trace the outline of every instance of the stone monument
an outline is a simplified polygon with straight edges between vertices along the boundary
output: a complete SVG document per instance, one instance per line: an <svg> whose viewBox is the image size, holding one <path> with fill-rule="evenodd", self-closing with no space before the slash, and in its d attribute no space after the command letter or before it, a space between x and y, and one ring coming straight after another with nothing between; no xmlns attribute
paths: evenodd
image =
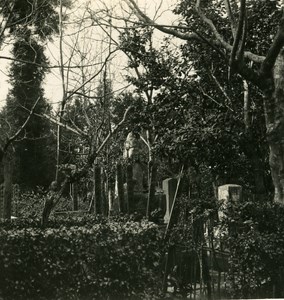
<svg viewBox="0 0 284 300"><path fill-rule="evenodd" d="M172 207L173 202L176 191L177 185L177 179L175 178L170 178L163 180L162 186L164 193L166 196L166 212L164 216L164 222L167 223L169 222L170 218L170 214Z"/></svg>
<svg viewBox="0 0 284 300"><path fill-rule="evenodd" d="M124 153L123 155L124 159L130 159L132 164L132 168L134 184L134 192L141 192L144 190L143 186L144 172L142 162L142 155L143 143L139 135L132 132L130 132L127 136L124 146Z"/></svg>
<svg viewBox="0 0 284 300"><path fill-rule="evenodd" d="M242 188L240 185L234 184L227 184L218 187L218 199L219 201L223 201L221 208L218 213L219 219L221 220L224 216L224 212L223 214L222 210L227 208L229 203L232 204L236 203L240 201L242 196Z"/></svg>

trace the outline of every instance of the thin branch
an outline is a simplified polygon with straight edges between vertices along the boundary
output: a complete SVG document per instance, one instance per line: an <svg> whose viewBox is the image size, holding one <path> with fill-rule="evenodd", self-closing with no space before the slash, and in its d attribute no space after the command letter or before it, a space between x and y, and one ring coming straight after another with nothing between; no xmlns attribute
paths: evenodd
<svg viewBox="0 0 284 300"><path fill-rule="evenodd" d="M13 136L9 138L4 146L2 151L5 153L7 150L9 146L13 141L17 139L17 138L22 132L25 128L29 121L31 117L34 113L34 111L38 103L41 98L39 97L38 97L31 109L28 116L25 121L22 125Z"/></svg>
<svg viewBox="0 0 284 300"><path fill-rule="evenodd" d="M6 19L2 22L1 26L0 35L0 46L2 42L2 38L4 34L4 33L7 28L8 23L13 13L13 9L15 5L15 0L12 4L11 8L9 8L9 13Z"/></svg>
<svg viewBox="0 0 284 300"><path fill-rule="evenodd" d="M150 153L151 149L150 145L142 135L140 135L141 140L142 140L147 147Z"/></svg>
<svg viewBox="0 0 284 300"><path fill-rule="evenodd" d="M232 101L222 86L216 77L211 71L210 74L212 78L218 87L219 89L225 97L229 102L230 103L232 103ZM229 107L227 105L227 109L228 107L232 112L233 110Z"/></svg>
<svg viewBox="0 0 284 300"><path fill-rule="evenodd" d="M198 88L202 93L202 94L215 103L220 107L225 107L232 111L233 111L233 109L227 105L219 102L213 98L213 97L206 93L202 87L200 86L198 86Z"/></svg>
<svg viewBox="0 0 284 300"><path fill-rule="evenodd" d="M69 94L66 98L67 100L71 98L74 95L87 84L90 82L101 73L108 61L112 54L116 52L119 49L115 49L115 50L109 53L101 67L96 73L87 80L84 82L77 88L73 91L69 93Z"/></svg>
<svg viewBox="0 0 284 300"><path fill-rule="evenodd" d="M129 113L133 108L133 106L129 106L124 113L124 115L121 121L116 125L114 129L110 132L109 133L102 143L96 151L95 156L97 156L104 147L109 140L120 128L125 122Z"/></svg>
<svg viewBox="0 0 284 300"><path fill-rule="evenodd" d="M146 15L143 13L135 2L134 0L124 0L128 5L135 13L138 18L144 23L146 22L148 24L158 29L163 32L168 34L173 35L182 39L187 40L191 39L195 39L199 40L199 36L195 33L182 33L174 30L168 27L169 26L166 27L158 24L152 20Z"/></svg>
<svg viewBox="0 0 284 300"><path fill-rule="evenodd" d="M0 59L2 59L9 60L26 64L29 64L37 66L42 68L51 69L58 69L62 67L62 66L58 65L53 65L51 66L47 64L40 64L32 61L28 61L16 58L5 56L1 56L0 54ZM82 68L87 68L99 65L102 63L95 63L93 64L89 64L82 66L77 66L79 65L74 66L70 65L71 66L63 66L64 70L65 69L78 69L84 67Z"/></svg>
<svg viewBox="0 0 284 300"><path fill-rule="evenodd" d="M204 15L200 8L200 0L197 0L196 4L196 8L197 12L202 20L207 24L213 33L216 39L210 41L206 39L196 32L190 32L192 33L185 32L181 32L177 30L167 27L158 24L152 20L141 11L137 5L134 0L124 0L128 5L134 12L141 22L145 23L144 24L152 26L163 32L179 38L183 40L199 40L197 41L206 40L210 44L214 44L215 46L219 46L223 47L226 51L231 52L232 50L232 45L225 41L216 28L212 21ZM248 59L257 63L262 63L266 57L257 55L249 51L244 51L244 57L248 58Z"/></svg>
<svg viewBox="0 0 284 300"><path fill-rule="evenodd" d="M47 119L53 123L57 125L74 133L79 136L88 136L88 134L80 130L80 131L77 130L73 128L68 125L63 123L56 119L46 114L41 114L43 115L36 114L37 116L46 118Z"/></svg>
<svg viewBox="0 0 284 300"><path fill-rule="evenodd" d="M236 25L235 19L233 15L231 6L230 1L231 0L224 0L225 5L228 17L230 21L231 29L233 37L235 38L236 32L235 24Z"/></svg>
<svg viewBox="0 0 284 300"><path fill-rule="evenodd" d="M67 94L70 93L72 93L76 95L81 96L87 99L95 99L100 100L104 97L102 96L90 96L86 94L79 92L74 92L76 93L71 92L67 92ZM131 84L129 84L125 86L116 90L106 94L106 96L111 96L115 94L115 93L119 91L124 90L131 86Z"/></svg>

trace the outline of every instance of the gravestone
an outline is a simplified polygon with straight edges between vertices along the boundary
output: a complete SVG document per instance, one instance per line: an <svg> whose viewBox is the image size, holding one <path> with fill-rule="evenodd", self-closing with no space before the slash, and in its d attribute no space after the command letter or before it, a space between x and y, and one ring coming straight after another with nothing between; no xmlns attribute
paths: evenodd
<svg viewBox="0 0 284 300"><path fill-rule="evenodd" d="M168 223L170 218L170 214L174 198L177 186L177 179L175 178L170 178L163 180L162 186L164 193L166 196L166 211L164 217L164 222L167 223Z"/></svg>
<svg viewBox="0 0 284 300"><path fill-rule="evenodd" d="M133 172L134 188L134 192L142 192L143 190L143 180L144 174L141 163L137 162L134 162L133 167Z"/></svg>
<svg viewBox="0 0 284 300"><path fill-rule="evenodd" d="M133 161L139 161L141 156L143 147L143 143L139 135L140 134L135 134L132 132L130 132L127 136L126 140L124 144L124 151L123 155L124 159L133 159Z"/></svg>
<svg viewBox="0 0 284 300"><path fill-rule="evenodd" d="M223 214L222 209L226 209L229 203L234 204L234 203L238 203L241 199L242 195L242 188L240 185L234 184L227 184L218 187L218 199L219 201L223 201L221 208L218 213L219 217L219 219L222 219L224 216L224 212Z"/></svg>

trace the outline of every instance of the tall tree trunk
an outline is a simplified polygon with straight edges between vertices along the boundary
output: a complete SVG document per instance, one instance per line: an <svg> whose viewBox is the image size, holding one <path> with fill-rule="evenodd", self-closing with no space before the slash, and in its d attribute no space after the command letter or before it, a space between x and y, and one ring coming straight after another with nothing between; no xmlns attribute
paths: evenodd
<svg viewBox="0 0 284 300"><path fill-rule="evenodd" d="M13 191L12 184L12 161L6 156L4 159L3 164L4 162L4 193L3 214L3 218L9 220L11 219L12 197L12 189Z"/></svg>
<svg viewBox="0 0 284 300"><path fill-rule="evenodd" d="M126 212L126 206L124 196L123 178L123 171L121 163L117 163L116 170L117 189L118 199L118 200L121 213L122 212Z"/></svg>
<svg viewBox="0 0 284 300"><path fill-rule="evenodd" d="M101 167L96 164L95 163L94 170L94 209L94 213L97 214L102 213L102 191L101 172Z"/></svg>
<svg viewBox="0 0 284 300"><path fill-rule="evenodd" d="M73 205L73 210L76 211L78 210L79 203L78 198L78 184L79 183L75 182L73 183L72 184L72 189Z"/></svg>
<svg viewBox="0 0 284 300"><path fill-rule="evenodd" d="M134 188L133 171L133 167L131 162L129 162L128 164L127 162L126 173L126 182L127 188L126 207L126 212L129 213L132 209L134 205Z"/></svg>
<svg viewBox="0 0 284 300"><path fill-rule="evenodd" d="M267 194L267 190L265 184L265 172L264 159L262 151L258 141L256 140L255 135L253 131L252 124L253 123L252 118L251 102L250 91L250 87L247 81L243 79L244 97L244 119L246 143L244 148L247 156L251 163L254 179L254 194L259 198L263 198Z"/></svg>
<svg viewBox="0 0 284 300"><path fill-rule="evenodd" d="M258 197L263 197L267 194L267 190L265 182L265 171L264 158L261 150L260 147L254 138L250 128L248 133L247 131L247 141L245 147L245 153L248 159L250 160L252 168L254 180L254 194Z"/></svg>
<svg viewBox="0 0 284 300"><path fill-rule="evenodd" d="M278 203L284 204L284 56L282 51L278 57L276 61L273 74L274 76L274 80L270 89L266 90L264 101L266 120L267 136L270 153L269 156L269 160L272 178L275 190L274 197L275 202L280 202Z"/></svg>
<svg viewBox="0 0 284 300"><path fill-rule="evenodd" d="M54 180L51 184L49 193L46 195L45 200L44 207L42 213L41 223L42 227L46 227L48 222L49 217L54 207L57 205L61 198L64 191L69 183L67 179L65 179L62 184L60 189L58 192L58 183L55 181Z"/></svg>
<svg viewBox="0 0 284 300"><path fill-rule="evenodd" d="M150 160L148 164L148 184L149 188L148 195L146 211L146 218L149 218L150 211L151 209L151 204L152 206L155 200L155 191L157 175L157 165L155 161L154 160Z"/></svg>

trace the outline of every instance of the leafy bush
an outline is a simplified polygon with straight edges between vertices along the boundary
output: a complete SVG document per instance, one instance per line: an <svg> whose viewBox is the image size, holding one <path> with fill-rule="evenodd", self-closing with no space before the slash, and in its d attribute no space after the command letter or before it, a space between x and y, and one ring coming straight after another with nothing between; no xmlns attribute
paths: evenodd
<svg viewBox="0 0 284 300"><path fill-rule="evenodd" d="M230 258L229 263L230 267L229 274L229 280L231 291L234 297L239 297L243 298L252 297L284 297L283 283L284 269L284 207L275 203L263 202L247 202L241 203L234 207L233 214L228 211L223 226L227 228L237 228L236 233L228 235L225 241L230 252Z"/></svg>
<svg viewBox="0 0 284 300"><path fill-rule="evenodd" d="M5 299L129 299L155 299L160 285L160 276L159 263L162 246L162 240L159 228L152 223L144 221L139 222L127 221L114 221L98 223L92 225L82 226L79 219L78 226L56 226L44 230L37 228L35 222L33 227L28 227L22 222L22 230L19 227L0 229L0 295Z"/></svg>
<svg viewBox="0 0 284 300"><path fill-rule="evenodd" d="M40 218L42 213L46 195L47 197L48 190L44 190L42 187L38 187L34 190L19 190L15 198L14 198L12 211L14 216L21 218ZM56 211L73 211L73 205L72 201L70 197L63 197L59 202L56 207ZM80 210L87 211L89 206L89 202L85 199L82 199L79 206Z"/></svg>

